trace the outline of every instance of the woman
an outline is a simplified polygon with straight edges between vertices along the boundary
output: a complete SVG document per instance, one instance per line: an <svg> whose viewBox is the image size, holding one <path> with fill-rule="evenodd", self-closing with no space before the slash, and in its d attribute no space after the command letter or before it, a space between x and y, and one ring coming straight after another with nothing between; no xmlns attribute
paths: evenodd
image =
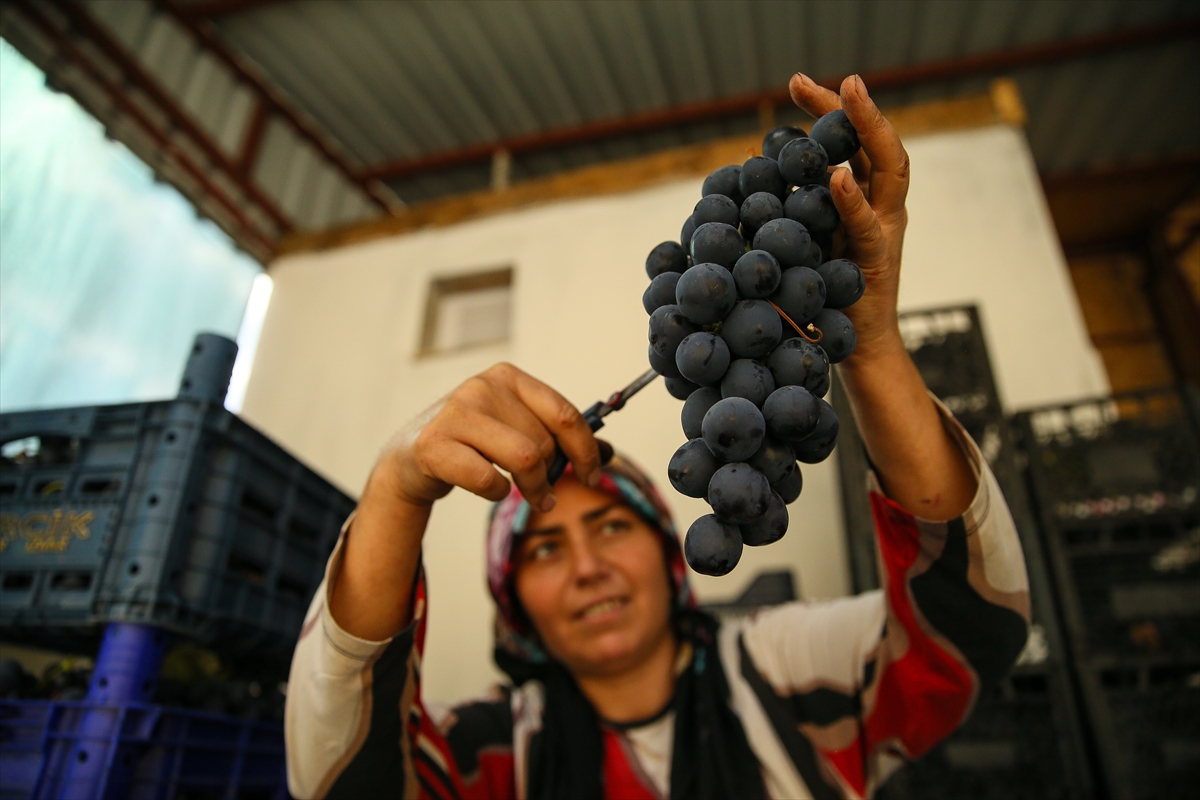
<svg viewBox="0 0 1200 800"><path fill-rule="evenodd" d="M872 500L879 539L883 590L833 602L789 604L723 627L694 608L670 517L645 476L598 444L577 410L551 388L506 364L467 381L408 426L384 450L332 558L298 643L289 684L286 730L290 789L298 797L406 797L651 798L868 797L903 760L920 756L964 720L979 693L1004 675L1024 643L1030 600L1019 541L995 481L967 435L928 394L899 337L896 306L908 179L908 154L855 75L835 95L799 74L789 84L795 102L817 116L842 106L860 134L863 151L830 179L852 258L864 269L868 290L849 312L858 332L858 350L839 368L874 469ZM497 606L497 661L515 683L503 696L434 715L420 701L419 676L425 594L420 565L420 543L433 504L456 485L497 502L488 536L489 587ZM553 487L545 481L556 440L571 459L571 470Z"/></svg>

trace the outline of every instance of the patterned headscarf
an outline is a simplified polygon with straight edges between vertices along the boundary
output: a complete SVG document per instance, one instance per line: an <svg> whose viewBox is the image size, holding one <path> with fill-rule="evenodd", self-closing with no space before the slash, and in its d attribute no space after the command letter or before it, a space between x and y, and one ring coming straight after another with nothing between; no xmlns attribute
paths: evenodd
<svg viewBox="0 0 1200 800"><path fill-rule="evenodd" d="M514 483L508 496L493 506L487 539L487 573L489 589L496 605L495 645L512 655L534 664L545 663L547 657L538 636L519 607L514 588L515 571L512 561L518 536L524 532L532 510ZM684 559L671 515L658 492L643 471L621 455L615 455L602 470L602 477L597 489L624 503L659 534L673 590L673 615L697 605L688 581ZM566 474L573 474L573 467L568 465Z"/></svg>

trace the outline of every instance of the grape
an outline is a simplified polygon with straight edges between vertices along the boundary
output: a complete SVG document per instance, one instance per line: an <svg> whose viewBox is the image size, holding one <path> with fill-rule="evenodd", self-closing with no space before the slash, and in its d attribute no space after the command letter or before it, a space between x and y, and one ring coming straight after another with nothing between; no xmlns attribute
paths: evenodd
<svg viewBox="0 0 1200 800"><path fill-rule="evenodd" d="M751 237L768 221L784 217L784 205L776 195L766 192L756 192L748 197L743 203L740 210L740 219L743 232L746 236Z"/></svg>
<svg viewBox="0 0 1200 800"><path fill-rule="evenodd" d="M833 243L831 234L810 234L812 241L822 250L822 263L828 260L832 257Z"/></svg>
<svg viewBox="0 0 1200 800"><path fill-rule="evenodd" d="M822 397L827 393L830 381L829 374L829 361L823 350L800 337L793 337L782 342L767 359L767 364L771 371L778 387L790 385L802 386L816 397Z"/></svg>
<svg viewBox="0 0 1200 800"><path fill-rule="evenodd" d="M829 190L819 185L800 186L787 197L784 207L786 217L801 223L812 235L830 233L837 227L839 216Z"/></svg>
<svg viewBox="0 0 1200 800"><path fill-rule="evenodd" d="M809 251L806 258L800 266L806 266L815 269L823 263L824 259L824 254L823 249L819 243L813 238L810 242Z"/></svg>
<svg viewBox="0 0 1200 800"><path fill-rule="evenodd" d="M733 357L744 359L766 357L778 344L782 336L782 322L778 313L768 302L761 300L742 300L736 304L726 317L721 328L720 335L726 342Z"/></svg>
<svg viewBox="0 0 1200 800"><path fill-rule="evenodd" d="M787 505L794 502L801 494L803 480L801 470L798 466L781 480L772 484L772 491L780 496Z"/></svg>
<svg viewBox="0 0 1200 800"><path fill-rule="evenodd" d="M675 295L680 312L695 325L704 325L721 321L729 314L737 300L736 286L732 274L728 269L713 263L699 263L686 271L677 282Z"/></svg>
<svg viewBox="0 0 1200 800"><path fill-rule="evenodd" d="M779 283L782 272L776 259L764 250L751 250L742 256L735 264L733 274L739 297L753 299L765 298L775 291Z"/></svg>
<svg viewBox="0 0 1200 800"><path fill-rule="evenodd" d="M686 379L701 386L714 385L721 380L728 368L730 361L730 355L726 343L716 335L704 332L696 332L685 337L676 351L675 362L679 372Z"/></svg>
<svg viewBox="0 0 1200 800"><path fill-rule="evenodd" d="M652 369L661 376L673 378L682 378L677 366L673 358L666 357L661 355L655 351L652 344L648 350L649 363Z"/></svg>
<svg viewBox="0 0 1200 800"><path fill-rule="evenodd" d="M782 200L787 195L787 183L780 172L778 162L770 158L757 156L749 158L742 166L739 178L739 188L744 197L748 197L759 192L765 192L773 195Z"/></svg>
<svg viewBox="0 0 1200 800"><path fill-rule="evenodd" d="M686 400L694 392L701 387L683 378L665 377L664 382L669 393L673 397L680 400Z"/></svg>
<svg viewBox="0 0 1200 800"><path fill-rule="evenodd" d="M653 349L662 357L673 357L676 350L686 336L699 330L683 313L678 305L670 304L659 307L651 313L649 321L649 341Z"/></svg>
<svg viewBox="0 0 1200 800"><path fill-rule="evenodd" d="M670 460L667 473L670 481L675 489L686 496L697 498L705 497L711 478L722 465L706 446L702 439L694 438L682 445L674 454Z"/></svg>
<svg viewBox="0 0 1200 800"><path fill-rule="evenodd" d="M839 164L849 159L859 150L860 144L857 132L849 120L844 110L838 109L826 114L815 122L809 135L811 139L821 144L827 155L829 165Z"/></svg>
<svg viewBox="0 0 1200 800"><path fill-rule="evenodd" d="M722 223L710 222L698 226L691 240L691 254L694 264L715 263L730 271L745 249L745 243L735 227Z"/></svg>
<svg viewBox="0 0 1200 800"><path fill-rule="evenodd" d="M759 518L769 509L771 492L769 483L763 474L746 463L729 463L719 468L712 477L708 487L707 498L718 518L741 525Z"/></svg>
<svg viewBox="0 0 1200 800"><path fill-rule="evenodd" d="M747 462L761 472L773 484L782 480L792 471L797 469L796 460L790 445L783 441L767 436L758 450Z"/></svg>
<svg viewBox="0 0 1200 800"><path fill-rule="evenodd" d="M720 384L721 398L740 397L749 400L760 409L767 398L775 389L774 380L769 370L759 362L746 358L742 358L732 362Z"/></svg>
<svg viewBox="0 0 1200 800"><path fill-rule="evenodd" d="M839 426L837 415L831 405L822 399L818 401L820 405L819 418L816 427L812 433L802 439L791 442L793 450L798 460L805 463L818 463L826 459L831 453L835 447Z"/></svg>
<svg viewBox="0 0 1200 800"><path fill-rule="evenodd" d="M839 363L851 355L856 345L856 333L852 323L841 311L829 307L820 311L812 321L813 325L819 329L823 335L819 345L825 352L831 363Z"/></svg>
<svg viewBox="0 0 1200 800"><path fill-rule="evenodd" d="M831 114L819 120L811 137L795 126L779 126L764 136L762 156L715 170L704 181L701 196L680 231L680 244L664 243L653 250L645 268L652 281L643 294L643 305L649 314L649 361L672 396L684 400L679 421L688 440L673 455L668 466L669 481L682 494L707 500L715 513L697 519L687 533L683 549L691 568L708 575L726 575L740 561L743 545L771 544L785 535L790 521L787 505L800 497L803 481L798 461L814 463L828 457L836 444L839 420L823 397L830 389L830 365L853 353L856 331L841 310L860 299L866 285L860 269L847 259L832 260L833 236L841 221L829 190L831 168L857 149L857 136L843 115ZM823 333L819 345L792 334L812 324Z"/></svg>
<svg viewBox="0 0 1200 800"><path fill-rule="evenodd" d="M767 511L759 519L740 525L740 532L744 545L751 546L761 546L776 542L786 534L789 523L789 517L785 502L777 493L772 491Z"/></svg>
<svg viewBox="0 0 1200 800"><path fill-rule="evenodd" d="M684 432L688 439L696 439L702 437L702 422L703 418L710 408L722 398L719 387L701 387L690 394L685 401L681 414L681 421Z"/></svg>
<svg viewBox="0 0 1200 800"><path fill-rule="evenodd" d="M697 227L709 222L717 222L736 227L739 223L740 219L738 206L729 198L720 194L712 194L704 197L696 204L692 216L694 223Z"/></svg>
<svg viewBox="0 0 1200 800"><path fill-rule="evenodd" d="M702 186L702 196L717 194L723 195L729 198L740 207L744 197L739 188L739 179L741 167L736 165L729 165L716 170L705 179Z"/></svg>
<svg viewBox="0 0 1200 800"><path fill-rule="evenodd" d="M793 220L781 218L766 222L754 235L752 248L756 250L763 250L771 254L778 262L782 269L798 266L807 256L811 239L805 228Z"/></svg>
<svg viewBox="0 0 1200 800"><path fill-rule="evenodd" d="M656 309L666 305L674 304L676 299L676 285L680 277L680 273L674 272L664 272L655 277L645 291L642 299L643 305L648 314L653 313Z"/></svg>
<svg viewBox="0 0 1200 800"><path fill-rule="evenodd" d="M854 262L844 259L837 259L825 263L817 269L825 284L827 294L825 306L829 308L841 309L851 305L861 298L865 290L865 279L860 269Z"/></svg>
<svg viewBox="0 0 1200 800"><path fill-rule="evenodd" d="M793 185L800 186L819 183L828 166L829 160L824 148L812 138L798 138L789 142L781 149L778 162L780 171L784 178Z"/></svg>
<svg viewBox="0 0 1200 800"><path fill-rule="evenodd" d="M702 437L714 455L728 462L742 461L752 456L761 445L766 429L762 413L750 400L738 397L727 397L715 403L705 415L702 421Z"/></svg>
<svg viewBox="0 0 1200 800"><path fill-rule="evenodd" d="M815 270L807 267L794 267L783 271L780 283L770 299L798 325L803 327L815 318L821 310L826 298L826 291L823 280ZM680 284L686 279L686 273Z"/></svg>
<svg viewBox="0 0 1200 800"><path fill-rule="evenodd" d="M723 522L713 515L704 515L696 520L688 530L684 544L684 552L687 562L696 572L712 576L721 576L729 573L738 564L743 547L739 529L735 526Z"/></svg>
<svg viewBox="0 0 1200 800"><path fill-rule="evenodd" d="M696 224L693 217L689 216L682 227L681 234L681 243L683 250L690 255L690 242L696 228Z"/></svg>
<svg viewBox="0 0 1200 800"><path fill-rule="evenodd" d="M680 245L672 241L666 241L653 248L646 260L645 268L648 276L651 280L663 273L668 272L682 273L687 267L687 254Z"/></svg>
<svg viewBox="0 0 1200 800"><path fill-rule="evenodd" d="M762 145L762 152L765 157L778 160L781 148L791 140L807 136L803 129L793 126L778 126L769 131L764 137Z"/></svg>
<svg viewBox="0 0 1200 800"><path fill-rule="evenodd" d="M765 401L762 408L764 420L771 436L788 441L800 440L812 433L819 424L820 406L821 401L801 386L790 385L777 388Z"/></svg>

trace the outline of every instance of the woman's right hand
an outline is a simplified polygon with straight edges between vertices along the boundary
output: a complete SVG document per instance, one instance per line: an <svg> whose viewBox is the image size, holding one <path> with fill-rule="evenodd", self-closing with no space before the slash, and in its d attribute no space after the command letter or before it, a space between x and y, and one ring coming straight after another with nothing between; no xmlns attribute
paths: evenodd
<svg viewBox="0 0 1200 800"><path fill-rule="evenodd" d="M457 486L495 502L508 494L511 483L496 468L506 470L533 507L547 512L554 504L553 488L547 482L547 469L554 456L556 440L573 464L576 474L583 483L594 484L600 478L600 457L596 439L582 414L558 392L510 364L500 363L463 383L403 428L386 447L374 470L400 501L427 507Z"/></svg>
<svg viewBox="0 0 1200 800"><path fill-rule="evenodd" d="M385 447L368 480L343 547L343 558L330 578L329 610L340 627L355 636L372 641L387 640L411 622L413 589L420 560L421 542L433 504L457 485L492 501L506 497L511 483L496 468L508 471L530 504L547 512L555 504L553 489L547 482L547 468L554 456L556 440L571 461L580 480L592 486L600 480L601 459L596 439L580 412L554 390L511 365L501 363L466 381L403 428Z"/></svg>

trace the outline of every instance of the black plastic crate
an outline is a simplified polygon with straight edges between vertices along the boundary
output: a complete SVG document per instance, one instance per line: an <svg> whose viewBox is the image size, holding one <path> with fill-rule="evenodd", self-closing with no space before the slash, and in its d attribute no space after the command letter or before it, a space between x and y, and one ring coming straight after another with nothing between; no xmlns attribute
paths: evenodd
<svg viewBox="0 0 1200 800"><path fill-rule="evenodd" d="M1155 514L1184 512L1200 507L1200 445L1185 393L1169 389L1113 396L1034 410L1018 415L1036 498L1045 516L1057 527L1120 520L1139 520Z"/></svg>
<svg viewBox="0 0 1200 800"><path fill-rule="evenodd" d="M1200 654L1200 450L1184 394L1167 390L1119 396L1027 412L1018 417L1028 459L1029 482L1041 516L1045 545L1071 645L1080 664L1098 655L1143 655L1161 652L1187 657Z"/></svg>
<svg viewBox="0 0 1200 800"><path fill-rule="evenodd" d="M1078 749L1078 740L1062 736L1062 731L1075 728L1066 671L1057 663L1019 665L988 697L981 697L967 722L953 736L929 753L898 771L879 791L880 800L937 799L1009 800L1014 799L1063 800L1092 797L1085 764Z"/></svg>
<svg viewBox="0 0 1200 800"><path fill-rule="evenodd" d="M191 361L180 400L0 414L0 438L6 454L0 465L0 627L4 637L77 652L99 636L104 623L120 621L154 624L233 654L286 658L295 643L308 602L321 579L324 563L355 501L222 406L221 401L189 390Z"/></svg>
<svg viewBox="0 0 1200 800"><path fill-rule="evenodd" d="M1039 542L1039 525L1025 485L1024 462L1009 422L1003 416L976 308L957 307L902 314L901 328L906 347L930 390L947 405L980 449L1000 485L1022 541L1029 576L1033 619L1029 641L1017 668L988 696L982 697L964 726L928 755L903 768L880 792L882 798L1085 798L1093 796L1094 781L1050 577ZM835 378L832 402L842 422L838 452L850 561L855 591L878 587L873 521L865 490L867 461L844 390Z"/></svg>
<svg viewBox="0 0 1200 800"><path fill-rule="evenodd" d="M906 312L900 315L899 324L904 345L930 391L940 399L961 422L971 419L994 419L1003 417L977 307L973 306L955 306L928 310Z"/></svg>
<svg viewBox="0 0 1200 800"><path fill-rule="evenodd" d="M1162 514L1141 520L1126 520L1122 523L1073 527L1058 531L1050 549L1059 565L1057 579L1064 609L1079 655L1171 653L1200 657L1200 514Z"/></svg>
<svg viewBox="0 0 1200 800"><path fill-rule="evenodd" d="M1200 660L1160 656L1097 658L1079 669L1087 710L1096 734L1097 746L1110 800L1142 800L1195 797L1200 789Z"/></svg>

